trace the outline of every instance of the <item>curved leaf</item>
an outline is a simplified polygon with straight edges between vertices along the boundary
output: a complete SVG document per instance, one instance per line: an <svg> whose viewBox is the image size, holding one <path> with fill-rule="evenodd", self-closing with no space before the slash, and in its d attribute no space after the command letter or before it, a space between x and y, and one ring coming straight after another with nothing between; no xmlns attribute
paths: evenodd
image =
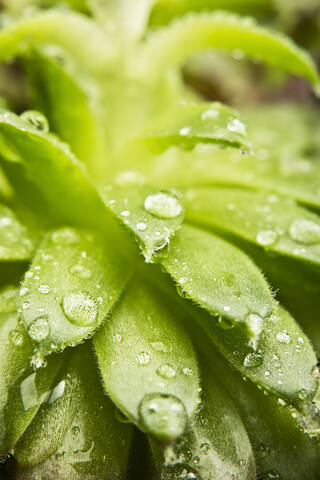
<svg viewBox="0 0 320 480"><path fill-rule="evenodd" d="M175 191L158 191L145 187L119 188L108 186L101 189L101 196L106 205L115 215L134 235L138 241L143 254L147 262L153 261L157 253L169 244L171 237L180 226L183 219L184 210Z"/></svg>
<svg viewBox="0 0 320 480"><path fill-rule="evenodd" d="M79 343L94 332L103 321L119 297L128 277L128 271L123 271L124 263L100 236L69 228L64 228L47 234L44 239L23 282L20 292L23 320L30 336L36 343L38 348L45 353Z"/></svg>
<svg viewBox="0 0 320 480"><path fill-rule="evenodd" d="M174 448L170 458L164 463L158 465L162 480L169 480L173 478L186 478L190 478L206 480L224 480L228 478L233 478L239 480L252 480L256 478L255 463L252 448L246 431L230 397L212 374L208 368L204 368L201 373L203 390L201 403L199 412L190 430Z"/></svg>
<svg viewBox="0 0 320 480"><path fill-rule="evenodd" d="M101 91L95 79L78 67L71 57L64 50L52 45L48 45L40 49L33 49L23 53L23 64L27 72L29 81L31 85L31 95L32 105L41 110L49 120L51 130L57 133L62 139L68 143L78 158L86 163L91 171L102 170L102 158L106 148L102 141L105 136L104 127L105 123L103 117L101 106Z"/></svg>
<svg viewBox="0 0 320 480"><path fill-rule="evenodd" d="M143 430L159 441L164 443L172 441L183 434L195 412L197 405L199 381L196 356L189 339L183 330L177 323L179 313L170 302L164 302L157 289L151 286L145 281L138 280L131 284L113 313L112 317L102 327L94 338L94 343L102 376L106 390L111 398L126 416Z"/></svg>
<svg viewBox="0 0 320 480"><path fill-rule="evenodd" d="M170 247L162 256L161 263L177 284L180 292L214 316L221 317L220 321L230 322L230 326L240 323L245 326L251 338L253 347L257 341L265 319L272 313L273 305L273 300L271 292L267 283L258 269L246 255L234 246L214 235L189 226L184 225L171 242Z"/></svg>
<svg viewBox="0 0 320 480"><path fill-rule="evenodd" d="M169 26L151 35L146 42L141 51L142 66L149 74L157 76L168 68L182 64L187 58L201 50L212 48L231 50L240 49L247 56L257 58L273 66L278 67L288 72L303 76L315 86L319 85L319 79L316 68L311 58L303 50L298 47L287 37L266 28L258 26L253 19L234 15L223 12L217 13L206 13L190 15L174 22Z"/></svg>
<svg viewBox="0 0 320 480"><path fill-rule="evenodd" d="M59 358L53 356L48 363L47 367L36 372L32 371L31 364L33 349L33 345L25 331L19 323L17 313L0 313L0 436L0 455L8 453L13 447L32 420L50 388L61 363ZM1 296L3 301L3 293Z"/></svg>
<svg viewBox="0 0 320 480"><path fill-rule="evenodd" d="M90 71L94 73L98 73L104 70L110 61L114 60L116 49L110 38L103 29L87 17L70 10L55 9L33 14L35 15L23 18L9 24L1 30L0 37L0 61L5 61L20 53L21 49L27 46L50 44L58 45L70 52L74 59ZM86 41L82 42L85 37Z"/></svg>
<svg viewBox="0 0 320 480"><path fill-rule="evenodd" d="M54 136L41 129L37 129L30 120L25 120L11 113L1 111L0 116L0 145L1 163L19 198L36 213L47 221L55 222L78 223L88 225L100 225L103 221L108 222L108 216L105 208L97 193L89 181L83 167L74 156L67 145L61 142Z"/></svg>
<svg viewBox="0 0 320 480"><path fill-rule="evenodd" d="M306 209L297 205L292 199L276 195L269 192L255 192L234 188L213 187L211 188L201 188L187 191L186 198L187 215L188 219L197 223L218 229L227 234L234 235L263 249L291 258L296 261L309 262L320 267L320 218Z"/></svg>
<svg viewBox="0 0 320 480"><path fill-rule="evenodd" d="M192 149L197 143L210 143L237 148L247 151L249 150L249 145L246 139L246 125L238 119L235 111L217 102L213 103L187 104L182 105L171 110L140 134L136 141L140 142L155 152L159 152L173 146L179 146L188 150Z"/></svg>
<svg viewBox="0 0 320 480"><path fill-rule="evenodd" d="M78 348L73 354L72 360L65 366L58 379L55 397L43 406L16 447L16 457L18 461L18 471L17 478L30 479L50 474L56 478L63 479L81 479L85 478L124 479L127 466L132 429L130 425L121 423L116 419L114 406L104 395L98 377L93 356L87 345ZM55 438L46 434L52 429L58 432Z"/></svg>
<svg viewBox="0 0 320 480"><path fill-rule="evenodd" d="M19 220L12 209L0 203L0 261L22 261L29 260L33 255L37 242L36 236L24 225Z"/></svg>

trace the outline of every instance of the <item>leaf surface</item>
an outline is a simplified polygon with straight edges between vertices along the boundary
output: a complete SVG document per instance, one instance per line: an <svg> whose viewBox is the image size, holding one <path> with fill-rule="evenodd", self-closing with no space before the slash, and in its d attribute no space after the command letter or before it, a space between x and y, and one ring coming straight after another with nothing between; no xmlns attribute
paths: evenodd
<svg viewBox="0 0 320 480"><path fill-rule="evenodd" d="M169 244L171 238L180 226L182 222L184 214L184 210L176 191L159 191L145 187L118 188L116 187L107 186L101 189L101 195L103 200L106 205L115 215L133 234L137 240L144 256L147 262L153 261L156 254ZM135 178L133 173L131 177Z"/></svg>
<svg viewBox="0 0 320 480"><path fill-rule="evenodd" d="M89 476L94 478L119 479L124 477L126 471L132 430L130 425L121 423L116 419L114 407L104 394L98 378L93 355L89 345L79 347L73 351L71 359L64 366L56 380L56 385L51 394L49 401L43 404L34 420L19 442L16 448L16 456L18 463L18 478L28 479L50 473L61 478L81 479ZM56 431L54 436L48 436L46 432L52 430Z"/></svg>
<svg viewBox="0 0 320 480"><path fill-rule="evenodd" d="M173 441L184 432L195 412L197 405L199 380L196 356L189 339L178 323L179 313L168 299L163 300L156 287L138 279L132 282L108 321L102 327L94 338L94 343L105 387L111 398L126 416L143 430L161 442Z"/></svg>
<svg viewBox="0 0 320 480"><path fill-rule="evenodd" d="M181 65L187 58L201 50L212 48L230 50L239 49L247 56L259 59L266 63L291 73L303 76L316 87L319 83L317 70L310 56L297 46L287 37L270 29L258 26L252 18L242 17L224 12L202 13L187 16L174 22L167 27L150 35L141 52L144 67L151 74L156 76L168 68Z"/></svg>
<svg viewBox="0 0 320 480"><path fill-rule="evenodd" d="M45 237L24 280L20 291L23 320L30 336L41 350L46 353L80 343L84 339L93 333L103 321L119 297L128 277L128 271L123 271L124 264L108 243L97 235L70 228L65 228L48 233Z"/></svg>

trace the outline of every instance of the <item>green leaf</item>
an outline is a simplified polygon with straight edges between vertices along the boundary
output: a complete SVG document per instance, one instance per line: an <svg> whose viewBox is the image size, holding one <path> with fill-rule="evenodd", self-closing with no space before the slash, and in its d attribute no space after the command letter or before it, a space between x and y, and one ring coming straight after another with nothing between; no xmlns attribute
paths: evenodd
<svg viewBox="0 0 320 480"><path fill-rule="evenodd" d="M182 223L184 211L176 191L158 191L145 187L118 188L107 186L101 189L101 195L106 205L125 226L133 233L137 240L144 256L147 262L153 261L157 253L169 244L171 238Z"/></svg>
<svg viewBox="0 0 320 480"><path fill-rule="evenodd" d="M66 144L62 143L54 136L46 132L46 127L42 119L39 127L36 121L34 112L21 118L11 113L1 111L0 116L0 145L1 163L20 200L41 217L51 222L78 223L84 225L101 225L102 221L108 222L108 216L105 208L97 193L89 181L83 166L79 163Z"/></svg>
<svg viewBox="0 0 320 480"><path fill-rule="evenodd" d="M214 48L230 50L239 49L247 56L257 58L272 66L281 68L285 71L303 76L316 87L319 85L319 79L315 65L310 56L297 46L287 37L270 29L258 26L253 19L222 12L189 15L154 33L149 37L141 51L142 68L145 68L149 75L158 76L168 68L180 65L188 58L199 51Z"/></svg>
<svg viewBox="0 0 320 480"><path fill-rule="evenodd" d="M36 343L39 349L45 353L79 343L93 333L103 321L119 297L128 277L128 272L123 271L124 264L107 242L98 236L87 232L68 228L64 228L47 234L44 239L23 282L20 292L23 320L30 336Z"/></svg>
<svg viewBox="0 0 320 480"><path fill-rule="evenodd" d="M42 48L24 52L23 57L23 64L27 72L29 81L31 85L31 97L32 105L43 112L47 116L52 131L57 133L62 139L68 143L78 158L86 163L90 171L101 171L103 152L106 147L102 142L105 137L101 95L99 85L87 72L83 71L63 49L53 45L49 45Z"/></svg>
<svg viewBox="0 0 320 480"><path fill-rule="evenodd" d="M8 207L0 203L0 262L17 261L22 261L29 260L32 256L36 247L37 239L35 235L24 225L20 221L14 212Z"/></svg>
<svg viewBox="0 0 320 480"><path fill-rule="evenodd" d="M130 425L121 423L116 419L114 407L104 394L96 369L93 354L87 344L74 350L70 361L65 363L56 380L56 387L52 390L50 399L42 405L37 415L30 426L16 446L15 453L18 463L18 478L29 479L41 477L49 472L57 478L70 478L74 479L93 478L119 479L124 478L127 466L132 429ZM47 435L49 431L54 431L56 435Z"/></svg>
<svg viewBox="0 0 320 480"><path fill-rule="evenodd" d="M273 300L271 292L267 283L258 269L246 255L234 246L214 235L190 226L183 226L172 240L169 248L162 256L161 263L177 284L180 293L199 305L213 316L220 317L220 322L227 322L231 326L239 323L245 326L251 338L252 346L256 344L265 319L272 313L273 305Z"/></svg>
<svg viewBox="0 0 320 480"><path fill-rule="evenodd" d="M1 426L0 433L0 455L5 454L10 451L31 422L48 391L60 366L60 360L54 355L46 367L34 373L31 367L32 361L33 345L25 331L18 322L18 315L14 312L10 313L0 313L0 422ZM12 301L8 299L7 308L1 310L7 310ZM1 299L1 306L4 300L2 292Z"/></svg>
<svg viewBox="0 0 320 480"><path fill-rule="evenodd" d="M174 478L190 478L206 480L224 480L229 477L239 480L252 480L256 478L255 463L252 448L246 431L239 415L231 399L210 370L206 367L201 371L202 383L202 399L199 412L190 430L171 451L167 451L167 461L158 465L158 469L161 473L161 480L170 480Z"/></svg>
<svg viewBox="0 0 320 480"><path fill-rule="evenodd" d="M186 197L187 218L193 222L217 229L227 235L235 236L244 241L249 242L261 248L290 258L294 261L311 263L315 266L320 266L320 218L306 209L297 205L294 200L276 195L267 191L254 192L235 188L212 187L187 190Z"/></svg>
<svg viewBox="0 0 320 480"><path fill-rule="evenodd" d="M180 313L171 302L160 293L157 288L138 278L128 289L115 309L109 321L105 323L94 338L94 342L105 387L111 398L126 416L151 436L163 443L172 441L183 434L194 414L197 406L199 381L196 356L189 339L179 324Z"/></svg>
<svg viewBox="0 0 320 480"><path fill-rule="evenodd" d="M171 110L167 111L165 115L149 126L139 135L137 140L148 147L154 152L160 152L172 146L179 146L189 150L199 143L212 143L224 146L239 148L245 151L249 150L249 145L246 139L246 125L238 119L235 111L217 102L212 103L190 104L181 105Z"/></svg>
<svg viewBox="0 0 320 480"><path fill-rule="evenodd" d="M78 63L90 71L96 74L100 74L110 62L114 60L116 48L109 35L94 22L85 16L70 10L53 9L46 11L37 13L10 23L1 30L0 39L0 61L5 61L17 55L28 46L51 44L60 46L69 52ZM86 39L85 43L82 39Z"/></svg>
<svg viewBox="0 0 320 480"><path fill-rule="evenodd" d="M189 324L189 331L193 333L197 344L204 354L208 365L228 391L236 405L253 446L258 471L262 478L266 478L278 475L282 480L300 480L305 477L311 480L317 480L320 464L320 449L319 442L310 439L302 432L299 423L299 416L296 410L286 404L283 400L258 389L254 383L243 381L239 373L232 369L218 353L214 350L206 333L200 327L195 331L192 318Z"/></svg>

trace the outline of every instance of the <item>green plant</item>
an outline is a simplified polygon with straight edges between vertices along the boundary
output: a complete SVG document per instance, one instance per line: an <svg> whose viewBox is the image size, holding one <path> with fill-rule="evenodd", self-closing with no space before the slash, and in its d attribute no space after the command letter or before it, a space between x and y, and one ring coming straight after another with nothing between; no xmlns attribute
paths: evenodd
<svg viewBox="0 0 320 480"><path fill-rule="evenodd" d="M154 3L150 0L111 2L69 2L85 14L66 9L28 10L15 16L14 2L7 2L0 38L0 60L18 59L24 84L28 86L28 109L19 115L8 110L8 99L3 97L0 118L0 282L0 449L4 465L4 478L30 479L109 479L160 478L164 480L204 480L287 479L319 479L320 463L319 371L315 349L320 351L320 331L318 323L320 260L320 165L319 112L309 106L285 105L244 108L245 123L234 110L215 102L204 102L182 82L181 67L192 54L210 48L234 50L303 77L319 89L319 77L311 58L284 36L257 25L254 20L223 12L192 13L152 32L147 21ZM147 434L143 438L133 425ZM157 7L167 9L164 1Z"/></svg>

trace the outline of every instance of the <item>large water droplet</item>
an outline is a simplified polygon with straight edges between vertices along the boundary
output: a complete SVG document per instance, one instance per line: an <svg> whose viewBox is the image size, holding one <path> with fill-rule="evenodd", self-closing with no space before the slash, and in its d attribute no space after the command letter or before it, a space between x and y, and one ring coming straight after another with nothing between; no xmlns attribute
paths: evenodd
<svg viewBox="0 0 320 480"><path fill-rule="evenodd" d="M283 331L278 333L276 336L277 339L280 343L289 344L291 340L290 341L290 337L287 331L288 330L283 330Z"/></svg>
<svg viewBox="0 0 320 480"><path fill-rule="evenodd" d="M278 236L276 232L272 230L262 230L258 232L256 239L259 244L263 246L270 246L275 244L277 240Z"/></svg>
<svg viewBox="0 0 320 480"><path fill-rule="evenodd" d="M292 222L289 229L289 233L292 239L300 243L307 244L307 245L312 244L316 244L320 243L320 225L312 220L305 218L298 218Z"/></svg>
<svg viewBox="0 0 320 480"><path fill-rule="evenodd" d="M244 359L243 363L246 368L252 368L257 367L261 365L263 361L263 358L260 354L256 353L249 353Z"/></svg>
<svg viewBox="0 0 320 480"><path fill-rule="evenodd" d="M159 218L174 218L181 214L182 210L182 207L177 198L174 196L164 192L158 192L160 193L149 195L144 202L144 206L147 211L153 215Z"/></svg>
<svg viewBox="0 0 320 480"><path fill-rule="evenodd" d="M175 378L176 374L174 367L168 364L164 364L157 368L156 373L163 378L168 379L170 379Z"/></svg>
<svg viewBox="0 0 320 480"><path fill-rule="evenodd" d="M64 312L66 316L70 322L81 327L85 327L92 326L96 322L98 311L98 307L96 302L91 297L86 294L82 292L78 292L74 293L70 293L64 296L62 303L62 307Z"/></svg>
<svg viewBox="0 0 320 480"><path fill-rule="evenodd" d="M43 132L46 133L49 131L49 126L47 118L41 113L37 111L33 110L27 110L20 115L20 118L27 123L38 130Z"/></svg>
<svg viewBox="0 0 320 480"><path fill-rule="evenodd" d="M39 342L45 340L48 336L50 331L50 327L49 322L47 316L41 316L32 321L28 328L28 333L31 338L35 341Z"/></svg>
<svg viewBox="0 0 320 480"><path fill-rule="evenodd" d="M227 127L230 132L236 133L241 135L244 136L246 135L246 126L243 122L236 118L235 118L228 123Z"/></svg>
<svg viewBox="0 0 320 480"><path fill-rule="evenodd" d="M148 433L160 441L166 443L170 442L181 436L184 432L187 426L188 418L184 405L177 397L165 394L151 394L149 395L145 395L139 405L139 418L141 426L146 433Z"/></svg>

